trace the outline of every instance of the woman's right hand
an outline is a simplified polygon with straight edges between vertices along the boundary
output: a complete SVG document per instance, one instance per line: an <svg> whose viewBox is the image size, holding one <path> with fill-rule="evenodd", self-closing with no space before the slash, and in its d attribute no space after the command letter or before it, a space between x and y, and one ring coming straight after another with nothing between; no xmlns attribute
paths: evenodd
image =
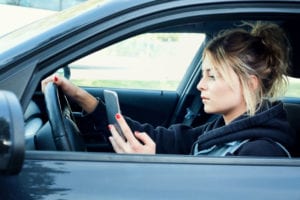
<svg viewBox="0 0 300 200"><path fill-rule="evenodd" d="M108 127L112 135L109 139L116 153L125 153L146 154L155 154L156 152L156 145L154 141L152 140L148 134L144 132L140 132L136 131L133 133L131 129L122 115L118 113L116 116L117 123L118 123L124 135L125 139L120 135L118 131L115 127L115 125L109 125Z"/></svg>
<svg viewBox="0 0 300 200"><path fill-rule="evenodd" d="M75 101L88 113L92 112L96 107L98 103L98 100L93 96L81 88L75 85L67 79L63 77L61 77L57 75L53 75L48 77L41 81L42 92L43 91L44 92L46 85L50 82L52 82L59 86L66 95L71 98Z"/></svg>

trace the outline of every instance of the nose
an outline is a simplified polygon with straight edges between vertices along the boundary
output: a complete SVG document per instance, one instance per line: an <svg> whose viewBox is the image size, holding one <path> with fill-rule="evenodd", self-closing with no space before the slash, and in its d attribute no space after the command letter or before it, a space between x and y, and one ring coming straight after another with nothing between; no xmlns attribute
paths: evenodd
<svg viewBox="0 0 300 200"><path fill-rule="evenodd" d="M202 77L197 85L197 89L200 91L202 91L206 89L207 89L207 87L205 79Z"/></svg>

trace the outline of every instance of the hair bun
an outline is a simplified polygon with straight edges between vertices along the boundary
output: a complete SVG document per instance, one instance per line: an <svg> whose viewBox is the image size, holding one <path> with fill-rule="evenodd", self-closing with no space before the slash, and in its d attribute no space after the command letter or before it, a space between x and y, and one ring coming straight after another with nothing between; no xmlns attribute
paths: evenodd
<svg viewBox="0 0 300 200"><path fill-rule="evenodd" d="M275 52L275 54L280 57L277 59L281 59L286 62L289 51L289 46L288 40L283 30L276 24L272 23L268 23L260 21L256 23L249 26L252 26L252 29L250 33L253 36L261 38L262 43L271 51L270 53L274 54ZM287 52L286 54L280 55L279 56L280 52ZM285 51L281 51L285 49L287 50Z"/></svg>

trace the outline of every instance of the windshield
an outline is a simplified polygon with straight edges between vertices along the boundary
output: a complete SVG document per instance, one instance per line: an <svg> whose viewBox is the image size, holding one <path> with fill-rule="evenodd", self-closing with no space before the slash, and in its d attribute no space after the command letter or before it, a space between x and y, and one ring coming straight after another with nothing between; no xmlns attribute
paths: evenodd
<svg viewBox="0 0 300 200"><path fill-rule="evenodd" d="M26 7L17 6L9 5L4 5L0 4L0 15L1 19L5 19L9 18L9 20L1 20L0 23L0 37L31 23L38 20L46 17L52 14L56 13L56 11L52 11L43 9L39 9ZM11 14L14 13L13 15Z"/></svg>
<svg viewBox="0 0 300 200"><path fill-rule="evenodd" d="M14 13L19 12L19 14L12 18L12 22L11 19L6 21L5 23L3 19L0 26L4 26L0 34L0 54L5 51L17 45L26 41L36 35L38 35L49 30L54 27L65 22L69 19L97 6L103 2L105 2L101 0L93 0L82 3L78 4L78 5L57 13L56 11L43 11L39 9L26 8L22 8L14 6L1 5L2 10L0 10L2 19L8 18L7 12ZM4 12L1 11L5 8L8 8L8 10ZM8 26L6 23L13 24ZM31 25L24 26L29 23ZM11 30L18 29L15 31ZM16 23L13 21L18 21ZM9 16L11 17L11 13ZM27 17L23 16L27 15ZM14 10L14 12L11 11Z"/></svg>

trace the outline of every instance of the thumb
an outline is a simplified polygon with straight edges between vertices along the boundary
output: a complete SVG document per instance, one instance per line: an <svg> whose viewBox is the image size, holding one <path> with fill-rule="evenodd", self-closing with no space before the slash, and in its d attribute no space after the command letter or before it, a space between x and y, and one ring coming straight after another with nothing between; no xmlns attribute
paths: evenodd
<svg viewBox="0 0 300 200"><path fill-rule="evenodd" d="M52 75L46 78L41 81L41 88L43 93L44 93L46 86L49 82L57 82L55 81L56 77L55 79L56 76L54 75Z"/></svg>
<svg viewBox="0 0 300 200"><path fill-rule="evenodd" d="M137 139L138 139L145 145L153 144L154 143L153 141L147 133L143 132L140 132L136 131L134 132Z"/></svg>

